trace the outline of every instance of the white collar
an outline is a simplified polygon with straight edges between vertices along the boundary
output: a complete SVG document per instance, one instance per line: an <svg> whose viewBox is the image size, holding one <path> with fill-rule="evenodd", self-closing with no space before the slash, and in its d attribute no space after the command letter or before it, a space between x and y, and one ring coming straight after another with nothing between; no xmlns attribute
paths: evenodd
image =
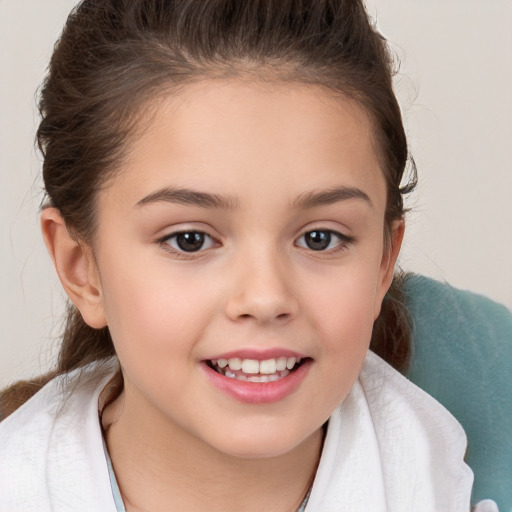
<svg viewBox="0 0 512 512"><path fill-rule="evenodd" d="M89 512L93 511L116 512L102 442L102 435L98 415L98 396L117 369L117 361L111 360L103 363L94 363L85 368L57 378L49 383L20 408L0 424L0 512Z"/></svg>
<svg viewBox="0 0 512 512"><path fill-rule="evenodd" d="M376 355L369 352L359 378L349 395L331 417L322 455L306 512L372 511L411 512L468 512L473 478L471 470L463 461L466 447L466 437L461 426L442 405L393 369Z"/></svg>

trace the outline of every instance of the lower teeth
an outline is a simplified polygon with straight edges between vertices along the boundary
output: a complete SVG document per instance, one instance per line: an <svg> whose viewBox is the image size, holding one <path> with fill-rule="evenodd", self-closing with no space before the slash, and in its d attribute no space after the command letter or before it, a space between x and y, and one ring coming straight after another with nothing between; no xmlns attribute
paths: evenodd
<svg viewBox="0 0 512 512"><path fill-rule="evenodd" d="M288 370L281 371L273 374L267 375L254 375L236 374L228 370L222 372L218 372L229 378L237 380L250 382L257 383L262 383L273 382L278 380L284 377L290 373Z"/></svg>

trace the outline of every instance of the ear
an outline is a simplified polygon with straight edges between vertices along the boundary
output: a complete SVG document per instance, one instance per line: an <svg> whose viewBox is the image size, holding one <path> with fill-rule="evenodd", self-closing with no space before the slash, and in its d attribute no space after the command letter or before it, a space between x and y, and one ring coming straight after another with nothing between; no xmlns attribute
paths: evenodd
<svg viewBox="0 0 512 512"><path fill-rule="evenodd" d="M383 255L379 272L379 276L378 287L375 299L374 310L374 321L379 316L383 299L390 287L394 276L395 265L399 254L403 239L405 230L405 222L401 220L393 222L390 235L384 248Z"/></svg>
<svg viewBox="0 0 512 512"><path fill-rule="evenodd" d="M106 316L104 311L99 274L92 252L88 246L82 243L70 234L65 223L57 209L53 208L45 208L41 215L41 228L45 244L53 262L62 285L69 298L79 310L84 320L90 327L101 328L107 325Z"/></svg>

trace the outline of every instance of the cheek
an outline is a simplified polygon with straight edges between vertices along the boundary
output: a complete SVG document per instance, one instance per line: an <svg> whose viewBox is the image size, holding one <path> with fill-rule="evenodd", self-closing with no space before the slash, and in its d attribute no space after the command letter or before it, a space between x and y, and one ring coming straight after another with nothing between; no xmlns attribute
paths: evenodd
<svg viewBox="0 0 512 512"><path fill-rule="evenodd" d="M329 293L316 293L310 297L312 301L309 308L310 319L319 340L315 357L317 363L313 368L312 376L317 384L317 390L311 410L312 417L327 417L345 398L357 379L365 359L370 342L373 325L373 288L369 285L363 286L355 275L334 282L324 289Z"/></svg>
<svg viewBox="0 0 512 512"><path fill-rule="evenodd" d="M109 272L110 265L105 261L102 283L104 302L108 325L118 353L120 357L125 353L135 354L144 351L145 357L168 358L178 351L190 349L199 337L213 309L213 304L209 298L213 292L206 284L200 287L190 281L186 274L175 272L170 272L165 260L145 266L136 260L125 260L115 266L115 271Z"/></svg>
<svg viewBox="0 0 512 512"><path fill-rule="evenodd" d="M331 380L333 388L340 390L341 396L348 391L356 379L364 359L371 340L374 318L374 308L377 278L368 272L368 268L352 266L349 272L339 272L324 281L323 286L318 283L310 295L305 309L309 312L311 322L321 341L318 348L319 352L327 378Z"/></svg>
<svg viewBox="0 0 512 512"><path fill-rule="evenodd" d="M322 334L324 344L322 348L324 352L323 356L329 358L329 365L336 375L342 374L351 375L352 381L356 378L370 343L373 326L373 308L368 305L367 297L357 297L353 295L347 297L341 296L322 314L322 326L318 325L318 329Z"/></svg>
<svg viewBox="0 0 512 512"><path fill-rule="evenodd" d="M327 336L337 338L340 333L354 333L354 343L364 337L369 337L373 326L375 301L377 296L378 288L377 272L372 273L363 267L359 268L353 266L346 271L337 272L325 279L322 287L319 282L311 283L312 292L308 298L308 310L312 311L316 318L316 323ZM345 343L350 343L351 339L345 339Z"/></svg>

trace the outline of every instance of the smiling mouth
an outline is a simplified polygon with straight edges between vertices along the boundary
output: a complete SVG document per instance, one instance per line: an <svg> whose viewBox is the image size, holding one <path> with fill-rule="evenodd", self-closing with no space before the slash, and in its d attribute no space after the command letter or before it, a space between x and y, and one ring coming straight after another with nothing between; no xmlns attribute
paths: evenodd
<svg viewBox="0 0 512 512"><path fill-rule="evenodd" d="M234 358L226 359L218 359L206 361L207 365L214 370L225 377L236 380L257 383L265 383L278 381L296 370L306 360L294 357L278 357L280 358L262 360Z"/></svg>

